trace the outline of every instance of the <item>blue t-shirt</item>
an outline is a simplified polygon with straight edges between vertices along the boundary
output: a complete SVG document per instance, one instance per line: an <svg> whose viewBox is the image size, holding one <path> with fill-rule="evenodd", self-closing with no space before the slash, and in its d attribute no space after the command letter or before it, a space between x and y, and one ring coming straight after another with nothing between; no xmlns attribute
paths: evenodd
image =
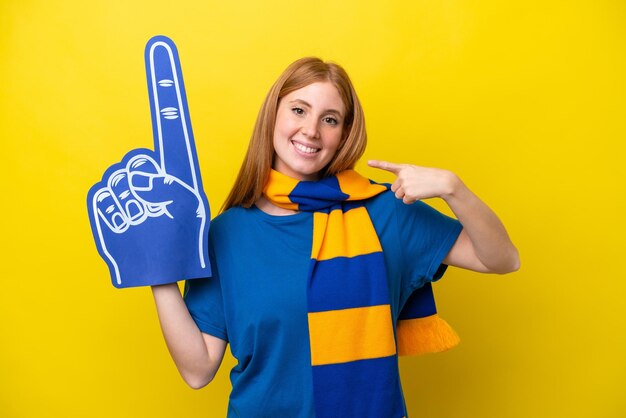
<svg viewBox="0 0 626 418"><path fill-rule="evenodd" d="M313 222L312 213L302 212L287 216L272 216L253 206L248 209L239 207L231 208L212 221L209 240L213 277L187 281L185 295L187 307L201 331L229 342L232 354L239 361L230 374L232 386L227 417L268 417L313 418L314 414L312 379L308 334L306 285L310 264ZM458 221L444 215L422 202L406 205L388 191L366 201L366 207L382 245L388 277L394 327L400 311L410 294L425 283L440 278L446 269L441 263L456 240L462 228Z"/></svg>

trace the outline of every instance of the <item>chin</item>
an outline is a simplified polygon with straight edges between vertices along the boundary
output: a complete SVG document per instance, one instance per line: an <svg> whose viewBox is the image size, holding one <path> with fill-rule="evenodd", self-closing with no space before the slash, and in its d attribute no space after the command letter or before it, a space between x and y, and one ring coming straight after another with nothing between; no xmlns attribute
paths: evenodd
<svg viewBox="0 0 626 418"><path fill-rule="evenodd" d="M288 162L279 158L277 158L274 163L273 168L281 173L300 180L310 181L319 179L323 173L324 174L329 163L327 162L319 161L303 160L299 158L290 159Z"/></svg>

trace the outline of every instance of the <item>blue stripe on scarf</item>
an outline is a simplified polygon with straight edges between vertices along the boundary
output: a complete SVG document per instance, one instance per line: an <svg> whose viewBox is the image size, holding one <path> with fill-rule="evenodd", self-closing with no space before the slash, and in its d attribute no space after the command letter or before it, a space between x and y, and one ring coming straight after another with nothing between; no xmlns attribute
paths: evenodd
<svg viewBox="0 0 626 418"><path fill-rule="evenodd" d="M429 282L420 288L415 290L408 299L403 308L398 319L401 320L406 319L421 318L436 314L437 313L435 301L431 286Z"/></svg>
<svg viewBox="0 0 626 418"><path fill-rule="evenodd" d="M322 261L312 260L311 265L315 269L313 278L316 291L309 293L309 312L314 312L388 304L389 300L387 281L380 278L386 276L383 253L379 252L350 258L340 257Z"/></svg>
<svg viewBox="0 0 626 418"><path fill-rule="evenodd" d="M312 367L315 399L324 401L315 403L316 418L360 417L399 418L404 416L404 408L398 372L397 355L387 357ZM346 400L359 400L356 402Z"/></svg>
<svg viewBox="0 0 626 418"><path fill-rule="evenodd" d="M338 202L341 202L349 198L349 195L342 192L336 177L327 177L316 182L300 181L290 194L290 200L299 205L299 209L303 211L314 211L329 207Z"/></svg>

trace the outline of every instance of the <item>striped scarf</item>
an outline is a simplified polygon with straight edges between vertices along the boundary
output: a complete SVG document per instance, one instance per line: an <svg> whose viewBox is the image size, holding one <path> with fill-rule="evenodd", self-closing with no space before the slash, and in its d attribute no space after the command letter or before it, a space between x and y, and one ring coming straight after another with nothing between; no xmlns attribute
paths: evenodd
<svg viewBox="0 0 626 418"><path fill-rule="evenodd" d="M405 413L398 370L398 355L411 355L442 351L452 347L458 343L458 338L454 332L437 314L431 286L427 284L413 293L401 311L396 326L397 346L394 332L385 262L379 239L364 204L366 200L387 190L389 186L371 182L354 171L346 170L333 177L328 177L318 181L299 181L272 170L263 194L271 203L282 208L313 212L313 232L310 270L307 285L308 321L316 418L345 417L374 418L404 418Z"/></svg>

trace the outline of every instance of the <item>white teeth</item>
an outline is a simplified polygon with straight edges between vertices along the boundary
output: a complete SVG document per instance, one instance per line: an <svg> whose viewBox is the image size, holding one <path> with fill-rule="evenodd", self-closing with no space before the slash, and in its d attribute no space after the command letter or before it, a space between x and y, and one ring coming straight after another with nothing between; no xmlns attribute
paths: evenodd
<svg viewBox="0 0 626 418"><path fill-rule="evenodd" d="M292 141L292 144L300 151L305 153L309 153L311 154L316 152L320 149L308 147L302 144L295 142Z"/></svg>

